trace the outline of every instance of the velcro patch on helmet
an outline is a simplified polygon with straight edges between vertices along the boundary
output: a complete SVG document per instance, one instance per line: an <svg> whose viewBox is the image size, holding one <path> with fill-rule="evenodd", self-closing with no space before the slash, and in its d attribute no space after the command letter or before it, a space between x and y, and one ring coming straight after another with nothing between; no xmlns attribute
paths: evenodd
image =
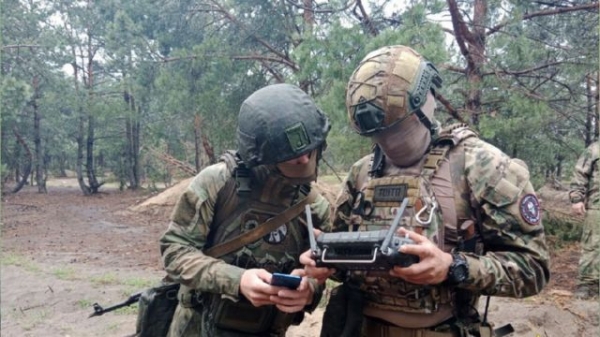
<svg viewBox="0 0 600 337"><path fill-rule="evenodd" d="M285 129L285 133L291 148L294 152L298 153L310 145L310 139L306 130L303 124L299 122Z"/></svg>
<svg viewBox="0 0 600 337"><path fill-rule="evenodd" d="M397 76L403 79L408 83L413 83L418 75L418 71L420 67L421 63L421 59L417 56L413 54L405 53L401 53L395 62L393 67L392 74Z"/></svg>

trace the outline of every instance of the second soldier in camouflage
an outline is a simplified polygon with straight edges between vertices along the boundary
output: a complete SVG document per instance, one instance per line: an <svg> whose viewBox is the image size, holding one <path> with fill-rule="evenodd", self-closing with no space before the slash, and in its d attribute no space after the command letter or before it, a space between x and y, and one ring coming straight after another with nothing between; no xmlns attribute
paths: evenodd
<svg viewBox="0 0 600 337"><path fill-rule="evenodd" d="M523 161L510 158L497 148L482 140L466 126L458 124L441 129L433 114L436 105L434 95L443 83L436 68L413 49L403 46L389 46L373 51L366 56L352 75L347 87L346 100L351 125L359 134L371 137L375 144L375 152L361 159L352 166L335 205L334 231L356 231L382 229L390 225L403 199L410 199L403 217L400 235L406 235L416 243L400 247L401 252L419 256L420 262L405 268L395 267L387 273L352 272L333 275L336 279L350 285L344 290L355 298L360 294L364 305L358 309L362 316L362 328L348 335L445 337L492 336L496 333L477 310L480 295L523 297L538 294L549 280L549 259L537 196L530 182L528 169ZM322 279L332 272L315 266L306 252L301 258L309 275ZM340 332L328 330L336 323L330 321L323 324L322 336L334 336ZM344 313L326 312L325 318L333 318Z"/></svg>
<svg viewBox="0 0 600 337"><path fill-rule="evenodd" d="M600 219L600 174L598 168L598 164L600 157L600 146L598 140L587 147L583 154L580 156L576 164L570 186L571 188L569 194L573 213L580 216L584 216L584 220L581 239L582 253L579 262L576 297L587 299L593 297L598 296L599 290L600 268L600 233L599 229Z"/></svg>
<svg viewBox="0 0 600 337"><path fill-rule="evenodd" d="M307 230L300 220L304 215L304 207L293 208L305 200L310 206L313 219L317 227L329 221L329 204L322 196L311 190L310 184L316 177L318 164L330 126L327 117L320 112L310 97L295 85L277 84L260 89L245 100L240 110L238 121L238 151L224 155L221 162L203 169L192 181L178 201L167 231L159 241L166 271L172 280L180 283L179 303L169 330L169 337L258 336L283 336L290 324L299 324L305 311L312 311L318 303L323 288L314 281L305 277L297 290L287 289L270 285L273 272L303 274L297 257L308 247ZM275 219L284 219L271 231L240 246L241 238ZM214 259L210 253L231 243L235 246L233 251Z"/></svg>

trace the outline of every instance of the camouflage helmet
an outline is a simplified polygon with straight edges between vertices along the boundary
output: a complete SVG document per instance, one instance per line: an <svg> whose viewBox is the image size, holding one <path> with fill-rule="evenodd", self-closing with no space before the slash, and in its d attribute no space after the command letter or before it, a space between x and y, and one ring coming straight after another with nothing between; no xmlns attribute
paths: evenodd
<svg viewBox="0 0 600 337"><path fill-rule="evenodd" d="M346 103L348 116L354 129L361 135L372 135L402 121L412 114L416 112L420 119L431 130L435 121L429 119L420 109L426 101L428 91L441 87L442 80L436 68L418 53L409 47L399 45L383 47L372 52L363 58L356 70L352 74L346 89Z"/></svg>
<svg viewBox="0 0 600 337"><path fill-rule="evenodd" d="M326 137L330 129L330 124L328 119L317 107L313 100L302 90L298 87L290 84L277 84L264 87L253 93L243 102L239 112L237 132L238 153L248 168L265 164L277 164L295 158L319 148L325 144Z"/></svg>

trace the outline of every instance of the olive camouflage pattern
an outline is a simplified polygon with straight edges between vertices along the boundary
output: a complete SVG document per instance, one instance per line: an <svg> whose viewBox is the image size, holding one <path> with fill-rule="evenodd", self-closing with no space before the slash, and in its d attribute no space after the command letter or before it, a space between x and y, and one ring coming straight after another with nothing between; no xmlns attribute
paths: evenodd
<svg viewBox="0 0 600 337"><path fill-rule="evenodd" d="M572 203L584 202L586 210L581 239L582 253L579 263L578 280L578 284L583 285L590 285L598 288L600 276L600 234L599 230L600 216L600 194L599 190L600 178L598 167L600 149L599 142L597 141L589 146L579 158L576 164L570 186L570 198Z"/></svg>
<svg viewBox="0 0 600 337"><path fill-rule="evenodd" d="M600 174L598 170L598 163L600 155L600 146L598 140L587 147L587 148L579 158L576 164L571 182L569 195L572 203L583 201L586 203L586 209L600 209Z"/></svg>
<svg viewBox="0 0 600 337"><path fill-rule="evenodd" d="M307 230L297 217L257 242L217 259L203 254L204 250L213 244L234 238L285 209L295 202L298 196L297 188L283 183L285 179L271 168L263 166L253 169L254 176L259 177L253 181L253 193L248 199L261 201L235 217L226 228L214 228L213 223L222 209L218 203L219 195L232 175L226 164L221 162L205 168L195 177L179 200L171 216L169 227L160 240L162 255L167 274L173 281L181 283L180 300L171 325L169 336L251 336L252 334L216 330L214 319L219 304L225 300L240 301L239 285L242 273L248 268L264 268L271 272L289 273L296 268L301 268L298 259L299 255L308 248ZM329 204L320 194L311 206L315 228L329 221ZM276 335L282 335L293 317L284 318L284 324ZM237 193L226 197L228 203L239 204ZM268 306L274 315L294 316L277 311L272 306ZM313 282L312 287L322 290Z"/></svg>
<svg viewBox="0 0 600 337"><path fill-rule="evenodd" d="M532 185L529 180L528 168L523 161L511 158L495 147L475 137L468 137L449 150L448 158L439 170L450 170L453 195L443 195L439 188L440 184L433 183L433 191L437 198L451 200L452 207L442 207L445 225L444 250L448 251L457 246L456 237L457 230L448 225L447 214L453 214L455 224L459 225L469 218L474 219L476 213L480 213L480 233L485 251L480 254L473 252L464 252L469 266L469 280L457 286L478 295L488 295L512 297L526 297L539 293L549 280L549 253L546 245L544 230L540 216L539 203ZM350 230L356 223L356 217L353 213L354 193L364 187L365 174L372 161L372 155L363 158L353 165L344 183L345 187L337 199L332 231Z"/></svg>
<svg viewBox="0 0 600 337"><path fill-rule="evenodd" d="M290 314L282 312L273 305L255 306L239 292L242 274L248 269L264 269L271 273L288 273L303 267L299 262L299 255L309 248L308 231L302 223L304 202L310 203L312 220L317 228L329 221L329 205L326 199L310 189L310 183L316 178L318 161L330 128L329 120L316 106L312 99L298 87L290 84L275 84L261 88L249 96L240 107L237 131L237 152L229 151L221 157L221 162L203 169L192 181L177 203L167 230L160 240L161 251L166 272L174 282L180 283L179 300L169 331L169 337L214 336L283 336L290 325L300 323L304 312ZM308 171L292 178L285 177L276 165L304 155L310 157L309 164L289 164ZM314 279L308 279L313 294L312 305L303 309L310 311L318 304L323 288ZM253 231L259 227L271 233ZM263 238L253 239L259 233ZM233 249L222 249L224 245Z"/></svg>

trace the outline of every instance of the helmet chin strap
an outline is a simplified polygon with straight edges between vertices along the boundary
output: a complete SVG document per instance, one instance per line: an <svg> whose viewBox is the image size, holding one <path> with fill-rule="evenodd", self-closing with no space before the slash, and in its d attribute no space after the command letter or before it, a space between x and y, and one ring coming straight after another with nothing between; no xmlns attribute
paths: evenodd
<svg viewBox="0 0 600 337"><path fill-rule="evenodd" d="M434 139L439 132L440 124L433 116L436 107L434 95L430 91L427 95L427 101L413 113L418 117L419 121L429 129L431 133L431 138Z"/></svg>
<svg viewBox="0 0 600 337"><path fill-rule="evenodd" d="M415 111L415 115L418 117L419 121L427 127L432 133L433 134L436 132L439 127L438 123L435 123L437 122L431 120L428 116L426 116L424 112L423 112L420 108Z"/></svg>

